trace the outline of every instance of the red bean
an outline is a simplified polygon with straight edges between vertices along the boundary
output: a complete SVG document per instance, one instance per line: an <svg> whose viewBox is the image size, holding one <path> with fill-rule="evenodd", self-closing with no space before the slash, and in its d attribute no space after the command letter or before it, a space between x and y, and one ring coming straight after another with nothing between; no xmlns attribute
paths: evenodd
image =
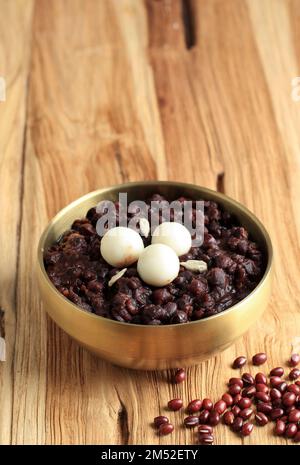
<svg viewBox="0 0 300 465"><path fill-rule="evenodd" d="M254 411L250 408L247 408L240 411L239 415L243 420L249 419L251 416L253 412Z"/></svg>
<svg viewBox="0 0 300 465"><path fill-rule="evenodd" d="M243 397L247 397L251 398L255 395L256 391L256 390L255 386L250 386L248 387L244 389L243 388L242 395Z"/></svg>
<svg viewBox="0 0 300 465"><path fill-rule="evenodd" d="M162 424L167 424L169 423L169 419L165 416L158 416L154 418L154 423L155 427L159 428Z"/></svg>
<svg viewBox="0 0 300 465"><path fill-rule="evenodd" d="M218 412L214 410L212 410L209 415L208 419L208 423L212 426L216 426L220 421L220 416Z"/></svg>
<svg viewBox="0 0 300 465"><path fill-rule="evenodd" d="M200 412L199 417L199 423L204 424L208 421L209 414L209 410L202 410L204 411Z"/></svg>
<svg viewBox="0 0 300 465"><path fill-rule="evenodd" d="M295 368L291 370L289 374L289 379L291 380L295 380L299 378L300 374L300 369L296 368Z"/></svg>
<svg viewBox="0 0 300 465"><path fill-rule="evenodd" d="M273 376L282 377L284 373L284 369L281 367L276 367L271 370L270 374L271 378Z"/></svg>
<svg viewBox="0 0 300 465"><path fill-rule="evenodd" d="M292 354L290 360L290 366L294 367L298 365L300 361L300 355L298 354Z"/></svg>
<svg viewBox="0 0 300 465"><path fill-rule="evenodd" d="M296 400L296 395L292 392L285 392L282 398L282 402L286 407L290 407L290 406L294 405L294 404Z"/></svg>
<svg viewBox="0 0 300 465"><path fill-rule="evenodd" d="M267 376L266 378L265 374L259 372L259 373L256 374L255 379L255 383L258 384L267 384Z"/></svg>
<svg viewBox="0 0 300 465"><path fill-rule="evenodd" d="M257 412L255 416L256 422L259 426L265 426L268 422L269 421L266 415L262 412Z"/></svg>
<svg viewBox="0 0 300 465"><path fill-rule="evenodd" d="M201 444L212 444L214 440L213 435L209 434L201 434L203 435L199 435L199 440Z"/></svg>
<svg viewBox="0 0 300 465"><path fill-rule="evenodd" d="M232 424L232 427L233 431L238 432L240 431L243 425L243 421L242 418L238 417L237 416Z"/></svg>
<svg viewBox="0 0 300 465"><path fill-rule="evenodd" d="M256 392L255 397L256 399L261 401L265 403L269 402L270 400L270 396L264 392Z"/></svg>
<svg viewBox="0 0 300 465"><path fill-rule="evenodd" d="M232 405L233 403L233 399L231 395L229 393L225 393L224 395L223 393L222 399L226 404L227 407Z"/></svg>
<svg viewBox="0 0 300 465"><path fill-rule="evenodd" d="M252 433L254 426L252 423L246 422L248 423L243 424L241 431L241 434L244 436L248 436Z"/></svg>
<svg viewBox="0 0 300 465"><path fill-rule="evenodd" d="M236 404L234 407L232 407L231 411L234 415L236 417L238 416L241 410Z"/></svg>
<svg viewBox="0 0 300 465"><path fill-rule="evenodd" d="M293 438L297 433L297 428L296 424L292 423L291 423L286 426L285 434L287 438Z"/></svg>
<svg viewBox="0 0 300 465"><path fill-rule="evenodd" d="M201 410L202 404L202 400L198 399L195 399L189 403L187 407L187 411L190 413L195 413Z"/></svg>
<svg viewBox="0 0 300 465"><path fill-rule="evenodd" d="M249 373L244 373L242 376L242 380L244 384L244 385L249 386L247 385L252 385L254 384L254 380L253 376Z"/></svg>
<svg viewBox="0 0 300 465"><path fill-rule="evenodd" d="M283 381L282 382L276 385L276 387L282 394L286 391L287 387L287 383Z"/></svg>
<svg viewBox="0 0 300 465"><path fill-rule="evenodd" d="M214 406L214 410L220 414L220 415L223 414L227 407L227 405L225 401L223 400L219 400Z"/></svg>
<svg viewBox="0 0 300 465"><path fill-rule="evenodd" d="M237 384L240 385L241 389L243 386L243 382L241 378L240 378L232 377L234 378L230 378L229 383L228 382L229 386L233 384Z"/></svg>
<svg viewBox="0 0 300 465"><path fill-rule="evenodd" d="M280 436L284 434L285 432L286 427L285 423L281 420L277 420L276 425L274 431L276 435Z"/></svg>
<svg viewBox="0 0 300 465"><path fill-rule="evenodd" d="M182 383L186 378L186 373L184 369L182 368L180 369L178 369L175 374L174 379L177 384Z"/></svg>
<svg viewBox="0 0 300 465"><path fill-rule="evenodd" d="M210 399L206 398L204 398L202 404L202 408L205 410L210 410L208 411L212 410L213 406L213 402Z"/></svg>
<svg viewBox="0 0 300 465"><path fill-rule="evenodd" d="M296 409L295 409L291 411L288 416L288 421L291 423L298 423L300 420L300 410Z"/></svg>
<svg viewBox="0 0 300 465"><path fill-rule="evenodd" d="M257 406L257 410L258 412L262 412L267 415L271 415L270 414L272 410L272 405L267 403L259 403Z"/></svg>
<svg viewBox="0 0 300 465"><path fill-rule="evenodd" d="M242 399L242 395L240 394L238 394L234 396L233 399L233 405L234 405L238 404L241 399Z"/></svg>
<svg viewBox="0 0 300 465"><path fill-rule="evenodd" d="M183 405L183 401L180 399L173 399L168 402L168 408L173 411L177 411L181 409Z"/></svg>
<svg viewBox="0 0 300 465"><path fill-rule="evenodd" d="M213 428L209 425L204 425L200 424L198 428L198 432L201 434L212 434L213 430Z"/></svg>
<svg viewBox="0 0 300 465"><path fill-rule="evenodd" d="M240 356L238 357L234 360L233 365L232 365L234 369L238 369L243 367L246 363L246 361L247 361L245 356Z"/></svg>
<svg viewBox="0 0 300 465"><path fill-rule="evenodd" d="M175 427L171 424L170 423L166 424L161 424L159 428L159 434L162 435L167 435L173 432L174 428Z"/></svg>
<svg viewBox="0 0 300 465"><path fill-rule="evenodd" d="M269 389L267 385L265 384L256 384L255 387L257 392L261 392L268 393L269 391Z"/></svg>
<svg viewBox="0 0 300 465"><path fill-rule="evenodd" d="M294 442L299 443L300 441L300 430L299 430L294 437Z"/></svg>
<svg viewBox="0 0 300 465"><path fill-rule="evenodd" d="M189 416L184 419L184 425L187 427L194 427L199 425L199 417L197 416Z"/></svg>
<svg viewBox="0 0 300 465"><path fill-rule="evenodd" d="M274 408L283 408L282 399L274 399L272 402L273 409Z"/></svg>
<svg viewBox="0 0 300 465"><path fill-rule="evenodd" d="M280 391L278 389L274 388L272 388L270 392L270 396L272 400L281 399L282 395Z"/></svg>
<svg viewBox="0 0 300 465"><path fill-rule="evenodd" d="M271 420L276 420L283 416L284 414L284 413L283 409L279 408L276 408L271 410L270 415Z"/></svg>
<svg viewBox="0 0 300 465"><path fill-rule="evenodd" d="M287 391L292 392L297 396L300 395L300 386L299 386L296 384L291 384L287 387Z"/></svg>
<svg viewBox="0 0 300 465"><path fill-rule="evenodd" d="M278 376L272 376L270 379L270 383L272 387L276 387L280 384L282 383L282 379Z"/></svg>
<svg viewBox="0 0 300 465"><path fill-rule="evenodd" d="M226 425L231 425L234 421L235 417L232 411L228 411L224 413L223 420Z"/></svg>
<svg viewBox="0 0 300 465"><path fill-rule="evenodd" d="M252 358L253 365L259 366L265 363L267 359L267 355L264 353L256 353Z"/></svg>
<svg viewBox="0 0 300 465"><path fill-rule="evenodd" d="M235 395L240 393L241 392L241 388L240 385L236 384L233 384L229 386L229 390L228 390L230 395L235 396Z"/></svg>
<svg viewBox="0 0 300 465"><path fill-rule="evenodd" d="M252 403L250 399L246 397L245 398L241 398L241 399L238 404L238 405L242 410L247 408L251 408L250 407Z"/></svg>

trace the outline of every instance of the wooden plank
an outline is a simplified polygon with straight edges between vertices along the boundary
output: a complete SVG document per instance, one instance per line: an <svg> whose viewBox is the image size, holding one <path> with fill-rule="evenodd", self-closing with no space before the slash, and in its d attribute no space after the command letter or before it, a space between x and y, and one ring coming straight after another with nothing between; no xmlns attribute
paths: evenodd
<svg viewBox="0 0 300 465"><path fill-rule="evenodd" d="M1 33L0 50L0 76L6 80L6 100L0 103L0 182L1 190L0 201L1 221L0 225L1 259L1 289L0 308L2 327L1 336L5 333L6 347L6 362L0 362L0 444L9 444L11 440L13 397L14 373L15 336L17 315L16 300L17 277L19 272L19 253L18 242L20 231L23 174L24 136L28 78L28 69L31 31L30 29L32 5L31 1L18 0L14 2L6 1L1 1L0 29Z"/></svg>

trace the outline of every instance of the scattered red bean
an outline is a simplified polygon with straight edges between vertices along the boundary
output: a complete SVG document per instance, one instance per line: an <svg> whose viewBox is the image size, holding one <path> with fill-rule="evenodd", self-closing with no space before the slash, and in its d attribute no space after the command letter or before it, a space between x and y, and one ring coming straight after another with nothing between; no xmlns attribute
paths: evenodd
<svg viewBox="0 0 300 465"><path fill-rule="evenodd" d="M267 385L265 384L256 384L255 387L257 392L260 392L269 393L269 389Z"/></svg>
<svg viewBox="0 0 300 465"><path fill-rule="evenodd" d="M208 425L204 425L200 424L198 428L198 432L201 434L212 434L213 430L212 426Z"/></svg>
<svg viewBox="0 0 300 465"><path fill-rule="evenodd" d="M288 416L288 421L291 423L298 423L300 420L300 410L296 409L295 409L291 411Z"/></svg>
<svg viewBox="0 0 300 465"><path fill-rule="evenodd" d="M159 428L159 434L162 435L167 435L173 432L174 428L175 427L171 424L170 423L166 424L161 424Z"/></svg>
<svg viewBox="0 0 300 465"><path fill-rule="evenodd" d="M235 417L233 412L231 411L227 411L223 416L224 423L227 425L232 425L232 424L234 421Z"/></svg>
<svg viewBox="0 0 300 465"><path fill-rule="evenodd" d="M209 414L209 410L202 410L204 411L200 412L199 419L199 423L204 424L208 421Z"/></svg>
<svg viewBox="0 0 300 465"><path fill-rule="evenodd" d="M216 426L220 421L220 416L218 412L214 410L212 410L209 415L208 419L208 423L212 426Z"/></svg>
<svg viewBox="0 0 300 465"><path fill-rule="evenodd" d="M287 388L287 391L292 392L297 396L299 396L300 394L300 386L296 384L292 383L294 384L290 384Z"/></svg>
<svg viewBox="0 0 300 465"><path fill-rule="evenodd" d="M239 406L243 411L243 409L250 408L250 407L252 403L250 399L246 397L245 398L241 398L241 399L238 404L238 408Z"/></svg>
<svg viewBox="0 0 300 465"><path fill-rule="evenodd" d="M286 427L285 434L287 438L292 438L296 435L297 431L297 425L293 423L289 423Z"/></svg>
<svg viewBox="0 0 300 465"><path fill-rule="evenodd" d="M287 383L283 381L282 382L276 385L276 387L282 394L286 391L287 387Z"/></svg>
<svg viewBox="0 0 300 465"><path fill-rule="evenodd" d="M228 393L224 393L226 394L223 394L222 399L226 404L227 407L233 405L233 400L232 396Z"/></svg>
<svg viewBox="0 0 300 465"><path fill-rule="evenodd" d="M267 415L271 415L270 414L272 410L272 405L267 403L260 402L257 406L257 411L260 412L261 412Z"/></svg>
<svg viewBox="0 0 300 465"><path fill-rule="evenodd" d="M298 354L292 354L290 360L290 366L294 367L298 365L300 361L300 355Z"/></svg>
<svg viewBox="0 0 300 465"><path fill-rule="evenodd" d="M232 407L231 411L234 415L236 417L238 416L241 410L236 404L234 407Z"/></svg>
<svg viewBox="0 0 300 465"><path fill-rule="evenodd" d="M251 398L255 395L256 391L256 390L255 386L250 386L248 387L244 389L243 388L242 395L243 397L247 397Z"/></svg>
<svg viewBox="0 0 300 465"><path fill-rule="evenodd" d="M183 405L183 401L180 399L173 399L168 402L168 408L173 411L177 411L181 409Z"/></svg>
<svg viewBox="0 0 300 465"><path fill-rule="evenodd" d="M223 400L219 400L214 406L214 410L220 415L224 413L227 408L227 405L225 401Z"/></svg>
<svg viewBox="0 0 300 465"><path fill-rule="evenodd" d="M270 397L267 393L263 392L256 392L255 397L258 400L262 402L266 403L270 401Z"/></svg>
<svg viewBox="0 0 300 465"><path fill-rule="evenodd" d="M300 369L296 368L295 368L291 370L289 374L289 379L291 380L295 380L299 378L300 374Z"/></svg>
<svg viewBox="0 0 300 465"><path fill-rule="evenodd" d="M258 353L252 357L253 366L254 365L258 366L265 363L267 359L267 355L264 353Z"/></svg>
<svg viewBox="0 0 300 465"><path fill-rule="evenodd" d="M292 392L285 392L282 398L282 402L286 407L290 407L290 406L294 405L294 404L296 400L296 395Z"/></svg>
<svg viewBox="0 0 300 465"><path fill-rule="evenodd" d="M238 432L240 431L243 425L243 419L240 417L236 417L233 423L232 422L232 427L233 431Z"/></svg>
<svg viewBox="0 0 300 465"><path fill-rule="evenodd" d="M252 385L254 384L254 380L253 376L249 373L244 373L242 376L242 380L244 384L245 385L247 386Z"/></svg>
<svg viewBox="0 0 300 465"><path fill-rule="evenodd" d="M270 383L272 387L277 387L280 383L281 385L282 381L281 377L277 376L272 376L270 379Z"/></svg>
<svg viewBox="0 0 300 465"><path fill-rule="evenodd" d="M232 365L234 369L238 369L243 367L246 363L246 361L247 361L245 356L240 356L238 357L234 360L233 365Z"/></svg>
<svg viewBox="0 0 300 465"><path fill-rule="evenodd" d="M281 408L283 407L282 400L283 399L274 399L272 402L273 409L274 408Z"/></svg>
<svg viewBox="0 0 300 465"><path fill-rule="evenodd" d="M294 437L294 442L299 443L300 441L300 430L299 430Z"/></svg>
<svg viewBox="0 0 300 465"><path fill-rule="evenodd" d="M266 378L265 374L259 372L259 373L256 374L255 379L255 383L258 384L267 384L267 376Z"/></svg>
<svg viewBox="0 0 300 465"><path fill-rule="evenodd" d="M195 399L189 403L187 407L187 411L190 413L195 413L201 410L202 405L202 401L199 399Z"/></svg>
<svg viewBox="0 0 300 465"><path fill-rule="evenodd" d="M254 411L250 408L247 408L240 411L239 415L243 420L246 420L250 418L253 412Z"/></svg>
<svg viewBox="0 0 300 465"><path fill-rule="evenodd" d="M280 408L276 408L271 410L270 415L271 420L276 420L283 416L284 414L284 410Z"/></svg>
<svg viewBox="0 0 300 465"><path fill-rule="evenodd" d="M281 420L277 420L274 432L275 432L276 435L280 436L284 434L285 432L286 427L285 423Z"/></svg>
<svg viewBox="0 0 300 465"><path fill-rule="evenodd" d="M182 368L176 371L174 379L177 384L182 383L186 378L186 373L184 369Z"/></svg>
<svg viewBox="0 0 300 465"><path fill-rule="evenodd" d="M199 425L199 417L197 416L189 416L184 419L184 423L186 427L194 427Z"/></svg>
<svg viewBox="0 0 300 465"><path fill-rule="evenodd" d="M272 400L281 399L282 395L280 391L278 389L274 388L272 388L270 392L270 396Z"/></svg>
<svg viewBox="0 0 300 465"><path fill-rule="evenodd" d="M265 426L268 422L269 421L266 415L262 412L257 412L255 416L256 422L259 426Z"/></svg>
<svg viewBox="0 0 300 465"><path fill-rule="evenodd" d="M212 444L214 440L213 435L209 434L203 434L199 435L199 440L201 444Z"/></svg>
<svg viewBox="0 0 300 465"><path fill-rule="evenodd" d="M243 382L241 378L240 378L232 377L234 378L230 378L229 383L228 382L229 386L233 384L238 384L242 389L243 385Z"/></svg>
<svg viewBox="0 0 300 465"><path fill-rule="evenodd" d="M167 424L169 423L169 419L165 416L158 416L154 418L154 424L156 428L158 428L163 424Z"/></svg>
<svg viewBox="0 0 300 465"><path fill-rule="evenodd" d="M275 376L282 377L284 373L284 369L281 367L275 367L277 368L273 368L270 372L270 376Z"/></svg>
<svg viewBox="0 0 300 465"><path fill-rule="evenodd" d="M234 405L238 404L241 399L242 399L242 395L240 394L238 394L234 396L233 399L233 405Z"/></svg>
<svg viewBox="0 0 300 465"><path fill-rule="evenodd" d="M229 386L229 390L228 390L230 395L235 396L235 395L240 393L241 392L241 388L239 384L233 384Z"/></svg>
<svg viewBox="0 0 300 465"><path fill-rule="evenodd" d="M202 408L205 410L210 410L208 411L212 410L213 406L213 402L210 399L206 398L204 398L202 404Z"/></svg>
<svg viewBox="0 0 300 465"><path fill-rule="evenodd" d="M248 423L243 424L241 431L241 434L244 436L248 436L252 433L254 426L252 423L246 422Z"/></svg>

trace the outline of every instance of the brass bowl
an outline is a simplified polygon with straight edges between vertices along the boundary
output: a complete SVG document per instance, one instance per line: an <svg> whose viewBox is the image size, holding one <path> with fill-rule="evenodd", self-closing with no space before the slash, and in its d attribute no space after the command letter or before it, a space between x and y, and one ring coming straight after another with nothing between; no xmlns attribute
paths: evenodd
<svg viewBox="0 0 300 465"><path fill-rule="evenodd" d="M151 182L130 183L97 190L78 199L60 211L51 221L41 236L38 247L38 282L46 310L54 321L67 333L82 345L102 358L115 364L136 369L150 370L170 368L195 364L210 357L229 346L247 331L250 326L261 316L268 303L271 291L272 265L272 245L268 234L261 222L246 208L234 200L220 193L196 185L174 182ZM183 195L193 199L203 199L214 200L236 215L242 225L246 227L253 237L260 245L264 253L266 262L266 270L259 284L247 297L222 313L197 321L184 324L157 326L131 325L104 318L84 311L60 294L48 278L43 261L44 250L56 240L72 223L77 218L84 217L87 211L102 199L115 200L120 192L128 192L128 201L145 198L156 191L171 200Z"/></svg>

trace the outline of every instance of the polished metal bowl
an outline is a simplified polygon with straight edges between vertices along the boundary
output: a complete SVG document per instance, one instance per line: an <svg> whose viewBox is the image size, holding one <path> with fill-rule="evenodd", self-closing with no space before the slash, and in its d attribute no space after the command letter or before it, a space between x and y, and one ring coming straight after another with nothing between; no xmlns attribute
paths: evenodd
<svg viewBox="0 0 300 465"><path fill-rule="evenodd" d="M261 316L269 301L271 291L272 269L272 246L268 233L260 221L246 208L234 200L220 193L196 185L174 182L151 181L130 183L97 190L86 195L73 202L59 212L50 222L41 236L38 247L38 280L41 294L46 310L51 317L62 329L86 348L102 358L115 364L136 369L152 370L191 365L206 359L225 349L245 333L254 322ZM116 200L120 192L127 192L129 202L137 199L142 200L154 193L159 193L171 200L183 196L198 200L213 200L222 205L239 219L240 223L247 228L254 240L258 242L264 253L266 267L263 277L255 289L243 300L223 312L201 320L179 325L147 326L124 323L108 319L86 312L60 294L48 278L43 261L44 250L54 242L65 230L69 229L74 219L84 217L88 210L102 200Z"/></svg>

